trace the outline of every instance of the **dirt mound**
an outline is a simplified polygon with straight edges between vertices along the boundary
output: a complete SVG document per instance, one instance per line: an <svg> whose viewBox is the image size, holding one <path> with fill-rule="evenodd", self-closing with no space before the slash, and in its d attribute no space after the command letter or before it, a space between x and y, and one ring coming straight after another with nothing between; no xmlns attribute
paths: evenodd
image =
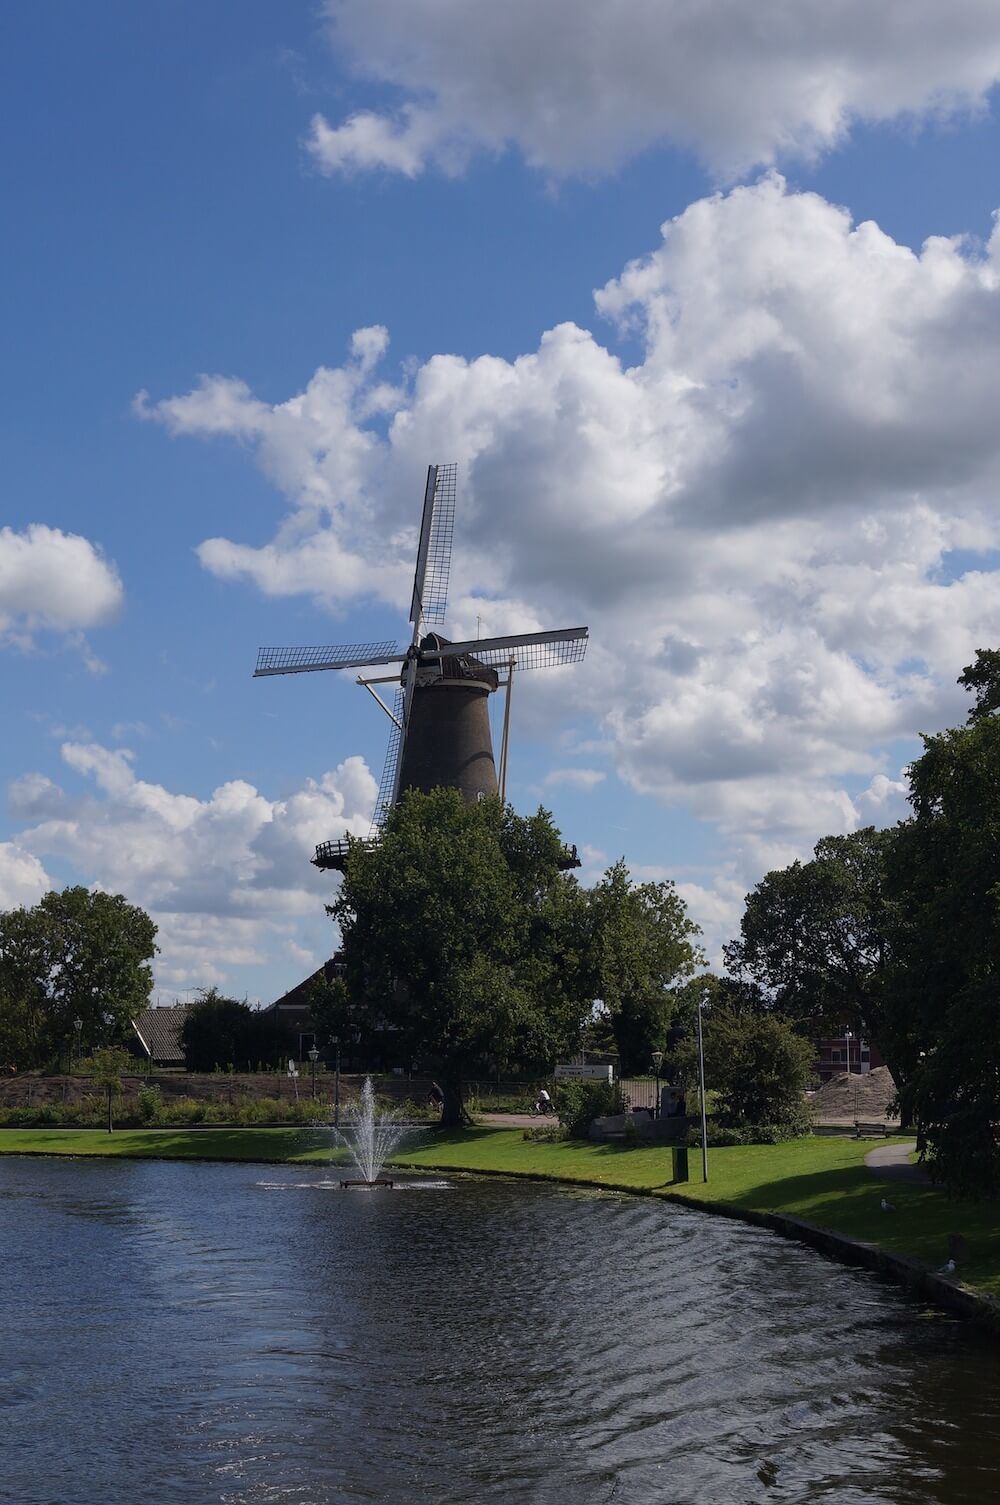
<svg viewBox="0 0 1000 1505"><path fill-rule="evenodd" d="M895 1083L887 1067L882 1066L863 1074L838 1074L815 1092L809 1102L814 1122L881 1122L893 1116L887 1112L896 1095Z"/></svg>

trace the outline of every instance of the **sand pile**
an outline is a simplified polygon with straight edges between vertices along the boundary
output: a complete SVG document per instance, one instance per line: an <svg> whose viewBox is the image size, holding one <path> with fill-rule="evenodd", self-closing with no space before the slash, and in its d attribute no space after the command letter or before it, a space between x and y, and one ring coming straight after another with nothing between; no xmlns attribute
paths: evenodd
<svg viewBox="0 0 1000 1505"><path fill-rule="evenodd" d="M896 1094L895 1084L888 1068L883 1066L864 1074L838 1074L815 1092L809 1101L814 1122L881 1122L893 1116L887 1112Z"/></svg>

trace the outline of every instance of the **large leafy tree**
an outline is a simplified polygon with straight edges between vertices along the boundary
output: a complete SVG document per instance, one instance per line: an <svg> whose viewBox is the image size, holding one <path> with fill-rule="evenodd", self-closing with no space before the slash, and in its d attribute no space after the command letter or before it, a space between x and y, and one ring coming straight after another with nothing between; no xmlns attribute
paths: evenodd
<svg viewBox="0 0 1000 1505"><path fill-rule="evenodd" d="M675 989L692 976L702 958L695 942L700 930L688 916L684 903L671 882L633 884L624 860L614 864L588 894L587 923L593 994L599 999L612 1029L623 1073L648 1071L653 1050L664 1047L676 1006Z"/></svg>
<svg viewBox="0 0 1000 1505"><path fill-rule="evenodd" d="M705 1084L715 1093L714 1119L726 1127L742 1130L758 1129L766 1126L787 1135L806 1132L809 1123L804 1094L810 1080L814 1052L809 1042L797 1034L788 1020L774 1011L759 1013L725 1000L725 992L719 991L704 1013ZM696 1051L689 1037L681 1052L682 1076L691 1087L697 1079Z"/></svg>
<svg viewBox="0 0 1000 1505"><path fill-rule="evenodd" d="M36 906L0 913L0 999L10 999L11 1009L36 1022L30 1059L22 1064L37 1064L60 1049L64 1042L77 1038L84 1049L125 1038L130 1019L147 1006L152 983L151 961L155 952L156 926L146 912L122 897L77 886L46 894Z"/></svg>
<svg viewBox="0 0 1000 1505"><path fill-rule="evenodd" d="M910 1026L886 987L886 968L898 919L898 905L886 886L887 863L897 833L868 827L848 835L824 837L815 847L813 859L769 872L747 897L739 939L726 948L726 962L737 981L754 985L803 1032L815 1033L847 1023L877 1043L899 1083L908 1073L913 1055Z"/></svg>
<svg viewBox="0 0 1000 1505"><path fill-rule="evenodd" d="M181 1032L181 1041L187 1069L195 1071L211 1071L217 1068L241 1069L262 1063L271 1065L290 1054L294 1041L287 1024L250 1007L246 1002L223 996L215 987L202 992L187 1012Z"/></svg>
<svg viewBox="0 0 1000 1505"><path fill-rule="evenodd" d="M951 1190L976 1194L1000 1192L1000 744L1000 652L980 652L960 680L978 696L966 726L924 738L924 753L910 768L912 819L900 827L888 879L902 912L890 982L900 1010L906 1011L921 1046L907 1090L933 1165Z"/></svg>
<svg viewBox="0 0 1000 1505"><path fill-rule="evenodd" d="M398 1060L424 1059L439 1077L444 1094L443 1124L463 1122L462 1080L487 1068L534 1067L576 1042L591 1004L586 956L585 904L577 882L560 871L563 844L546 811L522 818L495 799L467 805L456 791L442 788L428 794L410 791L390 813L378 845L352 842L339 895L330 910L341 928L351 1026L363 1038L376 1034L395 1039Z"/></svg>

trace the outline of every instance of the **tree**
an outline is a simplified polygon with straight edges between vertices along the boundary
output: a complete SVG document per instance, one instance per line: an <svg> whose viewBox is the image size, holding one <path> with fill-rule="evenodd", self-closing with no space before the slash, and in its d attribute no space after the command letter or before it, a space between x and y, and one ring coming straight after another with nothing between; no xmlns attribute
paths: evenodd
<svg viewBox="0 0 1000 1505"><path fill-rule="evenodd" d="M246 1002L223 996L215 987L202 991L187 1013L181 1031L181 1042L187 1070L210 1071L220 1068L238 1068L249 1062L272 1064L289 1054L293 1045L293 1037L285 1024L250 1007Z"/></svg>
<svg viewBox="0 0 1000 1505"><path fill-rule="evenodd" d="M805 1132L809 1124L804 1097L810 1078L814 1052L808 1041L796 1033L788 1020L775 1013L751 1013L722 1002L704 1010L703 1027L706 1084L715 1094L714 1118L725 1127L743 1130L771 1127L789 1134ZM696 1080L697 1068L694 1046L688 1041L684 1074L691 1085Z"/></svg>
<svg viewBox="0 0 1000 1505"><path fill-rule="evenodd" d="M0 997L0 1074L21 1069L36 1064L38 1043L42 1035L44 1020L38 999L31 995L25 996L10 992L1 992Z"/></svg>
<svg viewBox="0 0 1000 1505"><path fill-rule="evenodd" d="M131 1057L123 1050L105 1047L94 1051L88 1064L95 1082L106 1091L108 1133L113 1132L113 1098L122 1092L122 1076L131 1062Z"/></svg>
<svg viewBox="0 0 1000 1505"><path fill-rule="evenodd" d="M40 1064L76 1035L75 1020L81 1020L79 1036L84 1049L124 1038L131 1020L147 1006L152 983L151 961L155 951L156 926L145 911L122 897L77 886L46 894L36 906L0 913L0 997L12 999L38 1023L30 1064Z"/></svg>
<svg viewBox="0 0 1000 1505"><path fill-rule="evenodd" d="M613 865L588 895L587 924L593 995L601 1000L614 1034L623 1074L648 1071L653 1049L664 1048L675 1007L675 988L693 974L701 958L693 937L699 934L672 882L633 884L624 860Z"/></svg>
<svg viewBox="0 0 1000 1505"><path fill-rule="evenodd" d="M898 919L898 904L886 889L886 866L897 832L868 827L845 836L829 836L817 843L812 861L769 872L747 897L739 940L725 948L726 961L738 983L754 985L803 1032L816 1033L848 1024L877 1044L899 1085L911 1070L913 1053L909 1023L886 986L887 964Z"/></svg>
<svg viewBox="0 0 1000 1505"><path fill-rule="evenodd" d="M993 1195L1000 1190L1000 737L1000 677L991 673L1000 663L1000 654L980 652L962 680L979 693L967 726L924 738L924 752L909 769L914 817L900 828L889 871L889 884L903 912L889 982L900 1009L907 1010L920 1048L907 1090L933 1168L952 1192Z"/></svg>
<svg viewBox="0 0 1000 1505"><path fill-rule="evenodd" d="M557 1051L575 1045L593 997L587 989L585 906L578 884L559 870L563 844L546 811L521 818L497 799L467 805L456 790L441 788L426 794L410 790L390 812L378 844L351 841L341 888L330 912L341 928L351 1025L363 1039L374 1034L396 1039L397 1060L425 1059L440 1079L444 1097L442 1124L455 1125L465 1121L462 1079L485 1070L546 1065Z"/></svg>

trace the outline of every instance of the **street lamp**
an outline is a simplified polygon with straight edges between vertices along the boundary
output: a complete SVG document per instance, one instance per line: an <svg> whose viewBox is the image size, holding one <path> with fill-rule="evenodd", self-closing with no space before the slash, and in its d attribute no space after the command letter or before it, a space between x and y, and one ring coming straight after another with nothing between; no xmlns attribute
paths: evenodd
<svg viewBox="0 0 1000 1505"><path fill-rule="evenodd" d="M340 1041L338 1037L334 1037L331 1042L335 1050L335 1083L334 1106L334 1127L339 1129L340 1081L341 1057L340 1052Z"/></svg>
<svg viewBox="0 0 1000 1505"><path fill-rule="evenodd" d="M652 1054L655 1076L655 1094L654 1117L660 1117L660 1104L659 1083L660 1073L664 1052L661 1050L654 1050Z"/></svg>
<svg viewBox="0 0 1000 1505"><path fill-rule="evenodd" d="M308 1054L311 1064L311 1094L314 1100L316 1096L316 1066L319 1055L319 1051L315 1044L310 1049Z"/></svg>
<svg viewBox="0 0 1000 1505"><path fill-rule="evenodd" d="M846 1061L846 1071L849 1077L851 1073L851 1041L853 1037L850 1029L845 1029Z"/></svg>
<svg viewBox="0 0 1000 1505"><path fill-rule="evenodd" d="M698 999L697 1016L697 1038L699 1073L699 1088L701 1115L701 1129L703 1176L703 1182L708 1183L707 1128L702 1020L702 1010L709 997L707 992Z"/></svg>
<svg viewBox="0 0 1000 1505"><path fill-rule="evenodd" d="M81 1037L83 1025L83 1021L81 1017L76 1017L73 1022L76 1038L76 1056L78 1065L81 1055Z"/></svg>

